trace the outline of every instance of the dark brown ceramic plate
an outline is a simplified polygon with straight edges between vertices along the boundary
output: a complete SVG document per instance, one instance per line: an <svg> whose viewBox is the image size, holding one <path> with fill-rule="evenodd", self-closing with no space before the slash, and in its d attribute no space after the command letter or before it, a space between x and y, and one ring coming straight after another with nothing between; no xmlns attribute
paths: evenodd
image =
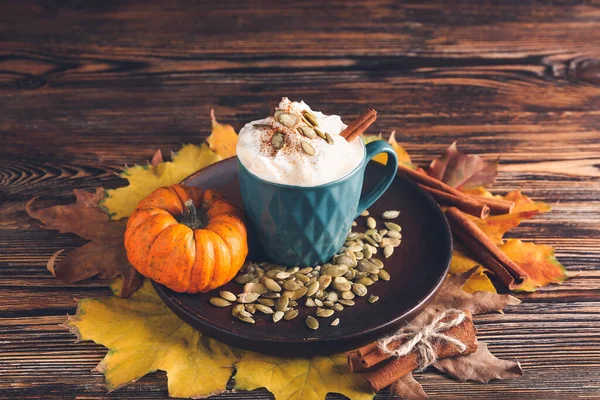
<svg viewBox="0 0 600 400"><path fill-rule="evenodd" d="M422 189L399 174L383 197L369 209L376 216L389 209L401 210L400 217L396 220L402 227L402 243L385 263L392 278L389 282L378 282L369 288L369 292L380 297L378 302L371 304L364 298L356 299L356 306L349 307L329 318L319 318L320 328L314 332L307 328L304 321L307 315L314 315L315 308L299 307L300 315L293 320L273 323L269 315L257 315L255 325L246 324L232 317L230 308L216 308L208 303L209 298L218 296L218 291L225 289L235 293L241 292L241 286L233 282L215 291L203 294L182 294L174 292L155 282L154 286L162 300L183 320L195 328L233 346L276 355L308 355L334 353L356 348L390 333L414 317L423 309L439 288L447 274L452 250L452 241L447 221L437 204ZM237 177L237 161L233 157L213 165L198 172L184 180L184 184L218 189L235 202L241 205ZM365 187L383 172L383 166L371 161L366 170ZM336 317L340 317L340 324L333 328L329 323ZM364 224L364 218L360 217L357 223ZM253 257L259 257L255 251Z"/></svg>

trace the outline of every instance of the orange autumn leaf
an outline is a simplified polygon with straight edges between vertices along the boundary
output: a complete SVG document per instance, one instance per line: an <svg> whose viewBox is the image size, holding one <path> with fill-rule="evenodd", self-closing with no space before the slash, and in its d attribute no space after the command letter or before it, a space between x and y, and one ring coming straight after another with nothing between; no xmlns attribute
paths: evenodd
<svg viewBox="0 0 600 400"><path fill-rule="evenodd" d="M236 155L236 149L238 138L238 136L234 129L231 125L221 124L217 121L213 109L211 109L212 131L211 135L207 139L210 149L223 158L228 158Z"/></svg>
<svg viewBox="0 0 600 400"><path fill-rule="evenodd" d="M392 147L395 151L397 155L399 164L404 164L412 167L412 163L410 157L407 152L396 140L395 135L396 131L393 130L388 138L388 142ZM387 154L381 153L372 159L376 161L383 164L387 163ZM365 138L365 142L373 141L371 137L369 138ZM376 139L382 139L381 135L377 136L373 135Z"/></svg>
<svg viewBox="0 0 600 400"><path fill-rule="evenodd" d="M483 188L479 188L474 191L469 192L487 197L507 200L515 202L515 208L511 214L496 215L483 219L472 217L473 222L489 237L497 244L502 244L504 234L513 228L518 226L522 221L533 218L535 215L549 211L550 207L546 204L542 202L535 202L527 196L522 194L520 190L510 192L504 196L494 196Z"/></svg>
<svg viewBox="0 0 600 400"><path fill-rule="evenodd" d="M554 248L550 246L541 244L537 244L530 242L525 242L515 239L508 239L505 244L498 246L504 253L527 273L528 277L519 287L517 290L522 291L534 291L536 288L545 286L551 283L563 283L568 277L566 269L556 258L554 254Z"/></svg>

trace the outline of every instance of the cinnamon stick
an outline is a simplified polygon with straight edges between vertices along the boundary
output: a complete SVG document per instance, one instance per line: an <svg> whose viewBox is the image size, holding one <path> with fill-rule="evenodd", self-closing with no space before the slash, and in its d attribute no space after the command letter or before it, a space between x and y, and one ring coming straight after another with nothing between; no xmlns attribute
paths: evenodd
<svg viewBox="0 0 600 400"><path fill-rule="evenodd" d="M347 353L347 360L349 368L351 372L361 372L366 371L366 367L365 369L360 362L361 358L361 357L358 353L358 351L351 351Z"/></svg>
<svg viewBox="0 0 600 400"><path fill-rule="evenodd" d="M474 255L483 265L495 273L499 280L510 289L514 289L528 277L526 272L504 254L480 228L457 208L451 207L445 213L449 223L452 232Z"/></svg>
<svg viewBox="0 0 600 400"><path fill-rule="evenodd" d="M442 204L454 206L469 214L477 217L483 219L489 215L490 211L489 207L452 187L435 178L402 165L399 165L399 172L416 181L420 186L434 197L435 200Z"/></svg>
<svg viewBox="0 0 600 400"><path fill-rule="evenodd" d="M440 190L429 187L423 184L419 184L420 187L426 191L437 201L442 204L456 207L468 214L484 219L488 217L490 213L490 208L486 205L467 196L456 196Z"/></svg>
<svg viewBox="0 0 600 400"><path fill-rule="evenodd" d="M370 108L363 113L345 129L339 134L349 142L354 140L361 135L367 130L370 125L376 121L377 113L374 109Z"/></svg>
<svg viewBox="0 0 600 400"><path fill-rule="evenodd" d="M372 389L377 392L381 390L415 369L419 366L419 361L417 353L413 351L405 356L393 359L367 375L366 379ZM473 324L471 315L468 313L464 321L460 324L445 331L444 334L457 339L466 345L466 349L463 353L453 344L443 340L435 341L433 344L438 359L470 354L477 350L477 346L476 330ZM398 346L402 345L399 342Z"/></svg>
<svg viewBox="0 0 600 400"><path fill-rule="evenodd" d="M468 194L468 196L479 202L488 206L490 210L490 214L497 215L508 214L512 213L515 206L515 203L511 201L500 199L486 197L472 194Z"/></svg>

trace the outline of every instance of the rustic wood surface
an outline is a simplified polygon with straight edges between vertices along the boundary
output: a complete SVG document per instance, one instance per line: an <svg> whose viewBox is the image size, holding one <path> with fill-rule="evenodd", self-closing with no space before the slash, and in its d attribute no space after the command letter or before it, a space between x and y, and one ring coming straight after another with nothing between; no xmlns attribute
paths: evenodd
<svg viewBox="0 0 600 400"><path fill-rule="evenodd" d="M416 376L432 398L600 399L600 3L572 0L490 2L436 2L377 0L358 3L345 1L253 2L138 1L20 0L0 3L0 310L0 396L6 398L166 398L166 375L160 371L107 395L102 375L90 371L104 357L105 349L90 342L74 343L74 336L59 326L76 307L73 299L110 294L99 279L65 286L50 276L44 267L49 256L60 248L71 250L85 242L78 237L40 229L24 212L24 202L35 195L48 204L71 202L72 188L117 187L125 183L114 174L125 164L144 163L158 147L166 154L187 142L200 142L209 131L209 109L215 107L219 119L240 128L245 122L263 116L282 95L304 100L319 109L353 117L370 104L380 112L374 130L398 130L398 138L418 163L424 164L457 139L462 150L502 159L496 192L521 188L531 197L554 204L554 210L525 223L510 236L557 246L557 256L576 277L559 286L549 286L533 294L519 295L524 303L505 312L475 318L481 336L497 356L521 360L524 370L523 378L484 384L455 382L431 371ZM252 397L247 393L227 393L221 398L239 399ZM270 398L268 392L259 389L252 398Z"/></svg>

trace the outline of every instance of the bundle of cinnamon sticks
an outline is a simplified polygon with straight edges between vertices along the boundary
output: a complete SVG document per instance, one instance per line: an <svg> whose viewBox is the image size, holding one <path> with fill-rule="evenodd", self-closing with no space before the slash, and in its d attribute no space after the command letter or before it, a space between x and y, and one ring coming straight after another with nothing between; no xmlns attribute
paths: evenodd
<svg viewBox="0 0 600 400"><path fill-rule="evenodd" d="M419 367L419 358L418 353L414 351L402 357L394 358L382 350L377 342L375 342L348 353L348 364L351 372L368 372L366 380L373 391L378 392ZM470 354L477 350L476 330L472 321L471 313L464 310L466 317L461 323L447 330L443 334L458 340L466 346L462 352L456 345L442 340L433 342L434 349L438 359ZM403 345L404 341L392 342L391 346L397 348Z"/></svg>
<svg viewBox="0 0 600 400"><path fill-rule="evenodd" d="M511 213L515 205L514 202L500 199L491 198L475 195L466 194L430 176L403 165L399 165L399 172L417 182L419 186L430 194L435 200L444 205L453 206L468 214L484 219L491 214L506 214Z"/></svg>

